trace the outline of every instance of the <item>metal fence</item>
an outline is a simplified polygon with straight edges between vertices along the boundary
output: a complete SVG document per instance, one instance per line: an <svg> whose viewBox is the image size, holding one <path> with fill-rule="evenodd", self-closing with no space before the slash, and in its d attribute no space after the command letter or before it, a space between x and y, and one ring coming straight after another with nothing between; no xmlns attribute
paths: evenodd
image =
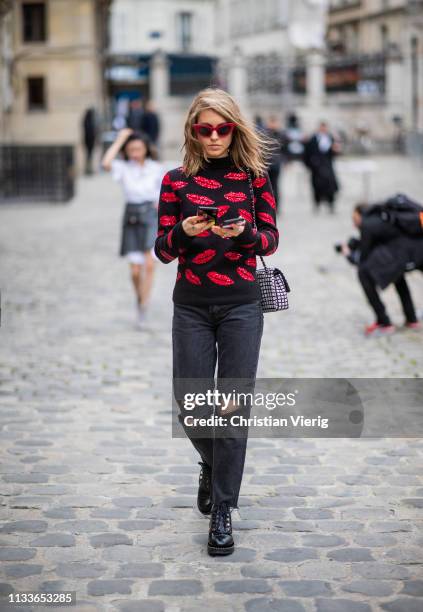
<svg viewBox="0 0 423 612"><path fill-rule="evenodd" d="M382 53L362 55L327 55L325 62L325 88L328 95L340 93L353 94L369 98L374 97L381 98L385 95L386 68L387 56ZM247 79L248 94L252 95L259 93L281 96L293 94L302 95L306 93L306 57L285 57L281 54L275 53L248 56ZM230 57L219 60L215 68L215 77L227 88L231 61Z"/></svg>
<svg viewBox="0 0 423 612"><path fill-rule="evenodd" d="M28 201L33 202L39 201L60 202L66 202L73 198L74 194L75 173L74 158L74 150L72 145L52 146L28 145L0 145L0 202Z"/></svg>

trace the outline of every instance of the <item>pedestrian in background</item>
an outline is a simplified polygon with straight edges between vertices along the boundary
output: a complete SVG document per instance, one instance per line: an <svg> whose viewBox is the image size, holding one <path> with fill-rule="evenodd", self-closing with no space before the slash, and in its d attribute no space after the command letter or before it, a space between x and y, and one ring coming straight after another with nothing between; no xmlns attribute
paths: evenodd
<svg viewBox="0 0 423 612"><path fill-rule="evenodd" d="M286 149L284 157L284 162L299 161L303 161L304 151L304 135L300 125L300 123L296 113L289 113L286 118L286 127L285 131L286 143Z"/></svg>
<svg viewBox="0 0 423 612"><path fill-rule="evenodd" d="M83 118L83 139L85 151L85 175L93 175L92 159L97 139L97 126L96 115L94 107L89 107L86 111Z"/></svg>
<svg viewBox="0 0 423 612"><path fill-rule="evenodd" d="M122 256L126 255L130 265L131 278L136 295L136 318L138 326L144 325L148 305L153 282L155 263L152 251L155 239L157 226L157 206L163 172L161 164L154 160L148 139L142 134L135 132L129 128L124 128L119 132L115 141L107 150L102 161L103 168L112 173L112 178L121 184L126 202L125 210L123 215L120 254ZM119 153L123 154L124 159L115 159Z"/></svg>
<svg viewBox="0 0 423 612"><path fill-rule="evenodd" d="M286 149L286 137L281 129L279 119L273 115L269 117L269 118L266 124L266 134L272 139L273 143L267 169L277 207L277 212L280 212L281 208L279 192L279 183L282 166L282 162Z"/></svg>
<svg viewBox="0 0 423 612"><path fill-rule="evenodd" d="M127 127L135 131L139 132L143 131L142 125L144 113L141 99L137 98L130 101L129 110L126 121Z"/></svg>
<svg viewBox="0 0 423 612"><path fill-rule="evenodd" d="M144 112L142 116L141 123L141 130L146 134L149 139L151 145L157 147L159 139L160 133L160 122L159 117L151 100L147 100L144 107Z"/></svg>
<svg viewBox="0 0 423 612"><path fill-rule="evenodd" d="M212 388L217 364L218 388L225 386L225 380L239 379L254 384L263 329L263 315L260 290L256 277L256 255L269 255L277 250L279 235L276 226L276 206L266 168L264 150L268 142L243 116L235 100L226 91L210 88L200 92L190 106L185 124L185 153L183 166L169 171L163 179L159 207L159 220L155 251L158 258L164 263L179 259L173 295L174 309L172 325L174 394L180 410L178 418L202 460L197 501L198 508L205 515L210 514L208 549L209 555L227 555L234 551L234 542L232 534L231 510L237 508L247 443L247 432L230 424L222 436L203 428L196 437L190 424L184 421L187 416L211 416L214 406L196 407L194 414L184 409L184 395L194 389L190 381L209 381ZM252 226L252 191L255 201L257 229ZM216 414L222 417L230 413L216 405ZM238 414L244 408L235 404L231 409Z"/></svg>
<svg viewBox="0 0 423 612"><path fill-rule="evenodd" d="M340 145L330 133L326 122L321 122L318 131L310 138L305 147L304 158L305 165L310 169L314 201L314 211L319 209L321 202L327 202L330 212L334 214L335 196L339 189L338 183L333 164L333 159L336 154L340 153Z"/></svg>

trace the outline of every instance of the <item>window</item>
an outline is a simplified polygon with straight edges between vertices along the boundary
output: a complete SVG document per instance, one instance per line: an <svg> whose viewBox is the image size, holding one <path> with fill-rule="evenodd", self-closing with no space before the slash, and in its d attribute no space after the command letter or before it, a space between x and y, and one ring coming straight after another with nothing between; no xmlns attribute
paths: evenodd
<svg viewBox="0 0 423 612"><path fill-rule="evenodd" d="M22 37L24 42L42 42L46 41L46 7L44 2L28 2L22 4Z"/></svg>
<svg viewBox="0 0 423 612"><path fill-rule="evenodd" d="M46 110L45 82L44 77L28 77L27 82L27 91L28 109L29 111Z"/></svg>
<svg viewBox="0 0 423 612"><path fill-rule="evenodd" d="M192 39L192 13L186 12L180 12L178 18L179 16L179 38L181 47L183 51L189 51L191 47Z"/></svg>

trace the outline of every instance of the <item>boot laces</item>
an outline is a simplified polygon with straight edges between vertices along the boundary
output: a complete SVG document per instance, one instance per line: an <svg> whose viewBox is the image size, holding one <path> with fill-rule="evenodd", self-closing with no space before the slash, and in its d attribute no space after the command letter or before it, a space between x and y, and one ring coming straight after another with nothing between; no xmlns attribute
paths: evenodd
<svg viewBox="0 0 423 612"><path fill-rule="evenodd" d="M232 528L231 521L231 513L229 505L227 503L223 503L217 505L213 507L211 519L212 521L212 527L213 531L221 533L230 533Z"/></svg>
<svg viewBox="0 0 423 612"><path fill-rule="evenodd" d="M199 478L200 483L204 483L206 487L210 485L210 469L208 465L203 462L198 462L201 467Z"/></svg>

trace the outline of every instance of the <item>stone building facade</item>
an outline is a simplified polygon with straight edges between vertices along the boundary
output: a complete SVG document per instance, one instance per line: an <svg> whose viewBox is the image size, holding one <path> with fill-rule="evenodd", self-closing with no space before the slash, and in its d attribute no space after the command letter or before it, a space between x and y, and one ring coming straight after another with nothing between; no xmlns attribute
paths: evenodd
<svg viewBox="0 0 423 612"><path fill-rule="evenodd" d="M7 40L3 39L2 62L0 66L2 83L2 118L1 141L24 144L66 144L81 145L81 120L86 108L93 106L101 112L104 99L103 74L103 50L106 39L106 17L109 0L14 0L2 21Z"/></svg>
<svg viewBox="0 0 423 612"><path fill-rule="evenodd" d="M328 55L336 63L350 68L351 91L339 92L330 97L333 103L338 105L338 111L343 108L353 121L360 121L376 134L390 134L400 127L410 135L423 133L423 0L331 0L328 15L327 41Z"/></svg>

